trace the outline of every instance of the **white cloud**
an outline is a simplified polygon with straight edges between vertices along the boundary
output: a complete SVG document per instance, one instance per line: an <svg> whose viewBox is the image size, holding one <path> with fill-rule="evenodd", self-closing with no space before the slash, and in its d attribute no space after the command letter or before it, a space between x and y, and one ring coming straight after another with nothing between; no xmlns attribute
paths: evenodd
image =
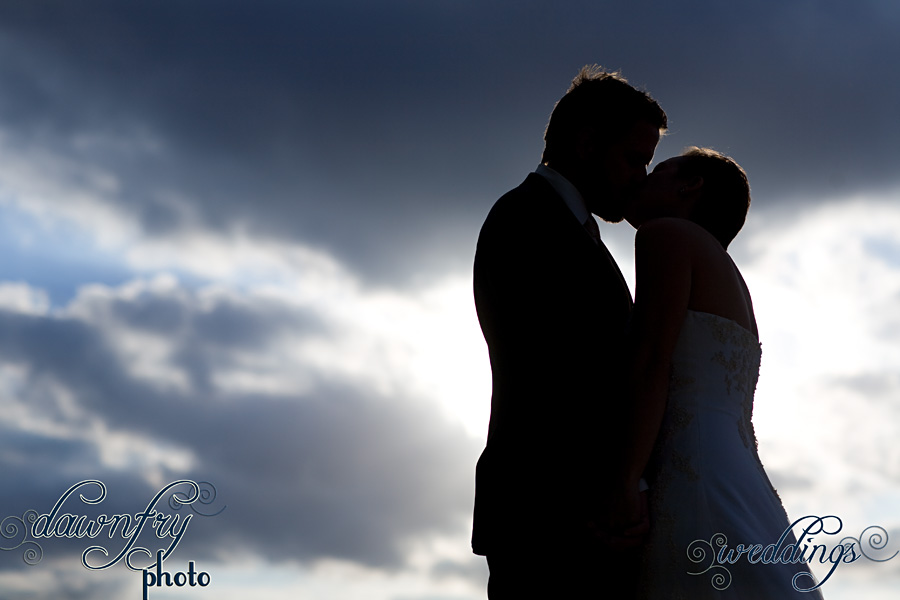
<svg viewBox="0 0 900 600"><path fill-rule="evenodd" d="M305 512L290 523L295 532L268 552L268 569L288 568L294 577L280 592L326 588L336 597L350 597L370 585L386 599L405 592L416 598L445 588L461 598L473 590L469 578L432 579L429 564L478 560L467 553L472 474L478 446L458 425L470 415L453 405L453 387L466 389L467 332L457 329L467 309L455 306L464 286L455 280L416 296L361 288L347 274L305 294L303 277L259 285L219 283L189 288L169 274L113 286L94 284L82 287L69 304L38 314L15 312L5 315L4 329L16 333L0 345L7 359L0 382L14 394L3 399L4 411L24 437L50 447L53 440L77 446L82 454L77 466L48 450L55 465L47 477L64 487L85 473L137 474L151 488L173 477L198 472L220 481L237 508L238 533L220 533L253 539L250 510L274 512L259 505L267 488L281 489L277 505ZM422 544L442 532L455 536L455 548L422 551ZM320 572L313 564L326 556L349 556L340 568ZM391 575L382 570L378 561L410 562ZM0 458L5 465L19 464L19 453L3 451ZM19 287L19 297L40 296L40 291ZM489 395L482 390L476 401L486 407ZM16 335L30 337L30 345L19 346ZM47 348L62 344L62 352L50 353Z"/></svg>
<svg viewBox="0 0 900 600"><path fill-rule="evenodd" d="M47 313L50 305L47 293L43 290L35 288L24 282L1 282L0 287L0 308L20 313L38 315Z"/></svg>
<svg viewBox="0 0 900 600"><path fill-rule="evenodd" d="M752 292L763 346L763 362L754 415L763 463L782 482L781 493L790 514L795 518L808 514L836 514L845 520L845 534L856 535L871 524L891 529L900 524L900 455L894 442L900 434L900 380L900 331L890 328L897 322L900 293L900 263L871 241L895 239L900 223L900 209L885 198L855 198L839 202L829 202L791 214L765 214L751 220L742 242L748 253L742 269ZM824 589L829 598L856 597L848 584L831 583L845 577L874 598L881 585L900 585L891 563L874 565L853 575L839 571Z"/></svg>

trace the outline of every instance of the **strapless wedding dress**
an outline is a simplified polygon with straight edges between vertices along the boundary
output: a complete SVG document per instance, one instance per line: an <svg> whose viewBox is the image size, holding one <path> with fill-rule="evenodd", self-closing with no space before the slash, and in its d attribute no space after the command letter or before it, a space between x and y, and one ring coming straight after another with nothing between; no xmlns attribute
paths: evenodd
<svg viewBox="0 0 900 600"><path fill-rule="evenodd" d="M761 347L754 335L732 320L706 313L689 310L673 354L669 396L659 436L645 477L650 485L651 532L643 553L639 598L649 600L754 600L785 599L822 600L819 591L801 593L792 586L796 574L810 572L807 565L764 560L766 555L758 551L752 563L746 553L733 563L715 560L723 545L733 550L738 544L767 546L778 542L789 525L788 517L760 462L751 418L754 394L759 373ZM796 578L797 587L807 589L817 584L809 575ZM782 541L782 547L797 543L792 533Z"/></svg>

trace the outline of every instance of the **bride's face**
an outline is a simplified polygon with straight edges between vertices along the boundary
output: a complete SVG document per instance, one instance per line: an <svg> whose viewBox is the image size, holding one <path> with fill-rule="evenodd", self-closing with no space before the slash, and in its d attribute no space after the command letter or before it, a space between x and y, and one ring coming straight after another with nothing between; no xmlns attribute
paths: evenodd
<svg viewBox="0 0 900 600"><path fill-rule="evenodd" d="M647 177L630 200L626 208L625 219L636 228L646 221L656 218L665 217L686 217L690 210L689 203L685 200L681 191L685 185L685 180L679 175L679 166L686 158L678 156L666 160L658 164Z"/></svg>

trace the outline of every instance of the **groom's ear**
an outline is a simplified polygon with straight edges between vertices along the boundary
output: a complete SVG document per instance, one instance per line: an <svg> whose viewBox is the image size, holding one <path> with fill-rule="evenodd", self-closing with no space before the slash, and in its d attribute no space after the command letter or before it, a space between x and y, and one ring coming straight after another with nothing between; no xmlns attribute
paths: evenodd
<svg viewBox="0 0 900 600"><path fill-rule="evenodd" d="M594 135L589 130L580 130L574 137L573 149L576 156L582 160L589 160L595 155L597 147Z"/></svg>

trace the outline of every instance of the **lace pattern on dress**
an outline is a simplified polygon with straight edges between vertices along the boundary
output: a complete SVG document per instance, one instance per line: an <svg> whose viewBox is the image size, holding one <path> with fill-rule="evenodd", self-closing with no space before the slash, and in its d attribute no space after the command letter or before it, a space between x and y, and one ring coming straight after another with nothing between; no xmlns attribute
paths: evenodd
<svg viewBox="0 0 900 600"><path fill-rule="evenodd" d="M643 572L654 571L658 574L666 573L668 577L675 578L683 574L681 559L685 550L678 547L674 534L676 527L676 515L671 505L659 500L668 496L670 485L676 477L685 477L691 481L699 481L700 477L690 457L676 450L668 443L673 437L686 430L691 424L695 414L676 403L668 403L648 472L655 474L650 483L651 489L649 510L652 516L651 525L656 533L648 543L644 555ZM694 377L687 375L682 376L673 371L670 378L669 395L690 388L697 382ZM669 590L671 600L692 600L678 589ZM657 469L658 463L664 458L673 468ZM647 594L646 581L642 581L640 598Z"/></svg>
<svg viewBox="0 0 900 600"><path fill-rule="evenodd" d="M686 588L674 586L666 590L672 600L694 600L688 590L693 583L683 579L690 564L685 557L686 549L676 538L678 511L686 510L685 506L674 506L669 500L674 482L701 482L702 476L692 454L683 452L675 441L691 427L695 418L695 408L683 406L678 400L693 393L698 383L691 373L673 368L669 385L669 399L649 469L651 490L650 505L653 532L643 555L645 573L651 572L662 581L685 581ZM738 395L740 414L736 421L737 432L744 446L752 451L756 458L757 465L762 469L757 452L757 442L752 422L753 400L759 373L760 344L752 334L733 321L707 313L692 311L701 319L719 345L717 351L710 356L712 362L722 366L724 388L729 397ZM639 598L649 598L648 591L655 584L644 582ZM696 497L698 504L687 509L704 511L702 497Z"/></svg>
<svg viewBox="0 0 900 600"><path fill-rule="evenodd" d="M648 541L642 552L638 600L742 600L764 598L803 600L821 600L821 593L797 593L792 587L792 578L805 567L801 565L774 564L750 564L745 560L729 566L735 579L728 589L715 587L695 554L687 554L694 542L706 540L719 531L733 544L777 539L790 523L760 463L752 421L753 399L759 374L760 347L754 335L732 320L696 311L689 311L673 356L668 398L661 425L646 476L649 484L651 527Z"/></svg>
<svg viewBox="0 0 900 600"><path fill-rule="evenodd" d="M712 360L723 367L727 395L739 394L741 398L742 413L738 423L738 432L745 446L757 450L758 443L752 421L753 401L759 374L758 362L761 351L761 345L751 333L736 323L727 319L711 315L708 319L712 336L723 345L724 350L720 350L713 355Z"/></svg>

